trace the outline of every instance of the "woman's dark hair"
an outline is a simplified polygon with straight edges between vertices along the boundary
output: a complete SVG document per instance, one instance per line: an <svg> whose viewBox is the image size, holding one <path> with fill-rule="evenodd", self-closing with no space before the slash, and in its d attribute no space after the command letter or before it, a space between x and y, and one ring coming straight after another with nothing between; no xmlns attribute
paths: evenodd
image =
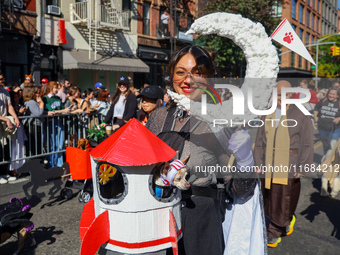
<svg viewBox="0 0 340 255"><path fill-rule="evenodd" d="M174 91L173 83L173 79L175 68L177 64L183 56L189 53L195 58L196 64L196 68L200 73L205 75L209 78L216 77L217 73L216 66L214 62L214 55L200 46L186 46L175 53L172 58L169 64L168 75L170 76L166 79L170 90ZM176 105L173 100L169 100L166 106L168 109Z"/></svg>
<svg viewBox="0 0 340 255"><path fill-rule="evenodd" d="M149 116L143 109L142 107L141 109L138 113L137 119L139 122L143 121L146 116ZM163 106L162 100L161 99L157 99L156 102L156 107L155 109L159 108L159 107ZM142 97L141 100L143 100Z"/></svg>
<svg viewBox="0 0 340 255"><path fill-rule="evenodd" d="M19 98L19 96L18 93L13 91L9 91L10 96L12 105L14 105L14 98L16 94Z"/></svg>
<svg viewBox="0 0 340 255"><path fill-rule="evenodd" d="M83 93L84 93L84 97L86 97L92 93L93 91L94 90L90 88L86 88L88 89L85 89Z"/></svg>
<svg viewBox="0 0 340 255"><path fill-rule="evenodd" d="M119 97L121 94L121 92L119 88L121 83L118 83L118 85L115 92L114 96L112 98L111 103L114 104L118 101ZM127 87L127 91L125 95L125 99L124 102L125 102L131 93L130 86L130 84L123 84Z"/></svg>

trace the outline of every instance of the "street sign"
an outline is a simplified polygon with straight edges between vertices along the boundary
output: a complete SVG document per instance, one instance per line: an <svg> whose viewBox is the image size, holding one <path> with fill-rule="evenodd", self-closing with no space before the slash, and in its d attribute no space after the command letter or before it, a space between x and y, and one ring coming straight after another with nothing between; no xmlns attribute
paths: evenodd
<svg viewBox="0 0 340 255"><path fill-rule="evenodd" d="M316 69L316 66L311 66L311 69Z"/></svg>
<svg viewBox="0 0 340 255"><path fill-rule="evenodd" d="M319 77L318 77L311 78L315 81L320 81L322 79Z"/></svg>

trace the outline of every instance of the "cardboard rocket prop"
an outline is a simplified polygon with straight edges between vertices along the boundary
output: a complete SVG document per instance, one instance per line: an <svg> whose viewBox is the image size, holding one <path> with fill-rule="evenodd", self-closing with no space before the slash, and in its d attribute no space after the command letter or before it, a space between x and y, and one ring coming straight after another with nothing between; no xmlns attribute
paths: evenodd
<svg viewBox="0 0 340 255"><path fill-rule="evenodd" d="M315 63L305 46L301 40L297 35L287 19L284 19L278 26L270 37L272 39L276 41L289 49L294 52L298 54L310 62L314 65L315 65Z"/></svg>
<svg viewBox="0 0 340 255"><path fill-rule="evenodd" d="M156 163L168 161L175 156L176 152L136 120L134 118L90 152L93 180L93 199L85 205L81 219L80 225L81 255L94 255L101 246L108 250L131 254L137 254L157 251L173 247L174 254L177 254L177 240L181 238L182 233L180 215L180 191L175 188L169 198L162 198L156 197L153 187L153 170Z"/></svg>

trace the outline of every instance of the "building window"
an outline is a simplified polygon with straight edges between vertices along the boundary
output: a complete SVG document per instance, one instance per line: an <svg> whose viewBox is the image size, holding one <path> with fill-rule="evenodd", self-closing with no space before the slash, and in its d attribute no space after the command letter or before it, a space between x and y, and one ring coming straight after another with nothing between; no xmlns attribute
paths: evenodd
<svg viewBox="0 0 340 255"><path fill-rule="evenodd" d="M311 40L311 44L314 44L314 36L312 34Z"/></svg>
<svg viewBox="0 0 340 255"><path fill-rule="evenodd" d="M276 17L281 17L282 15L282 1L276 1L273 6L273 15L271 16Z"/></svg>
<svg viewBox="0 0 340 255"><path fill-rule="evenodd" d="M148 35L150 35L150 3L144 2L143 5L143 34Z"/></svg>
<svg viewBox="0 0 340 255"><path fill-rule="evenodd" d="M318 0L317 7L317 12L319 12L320 4L320 0Z"/></svg>
<svg viewBox="0 0 340 255"><path fill-rule="evenodd" d="M303 33L303 29L300 28L299 31L299 36L302 41L303 41L303 37L302 39Z"/></svg>
<svg viewBox="0 0 340 255"><path fill-rule="evenodd" d="M316 32L319 32L319 18L317 18L316 23Z"/></svg>
<svg viewBox="0 0 340 255"><path fill-rule="evenodd" d="M306 21L307 28L308 27L310 27L310 15L311 17L310 13L311 14L310 10L307 10Z"/></svg>
<svg viewBox="0 0 340 255"><path fill-rule="evenodd" d="M60 1L58 0L46 0L46 5L50 5L59 6L60 8Z"/></svg>
<svg viewBox="0 0 340 255"><path fill-rule="evenodd" d="M299 68L302 68L302 59L300 55L298 60Z"/></svg>
<svg viewBox="0 0 340 255"><path fill-rule="evenodd" d="M310 35L307 31L306 36L306 43L304 44L309 45L310 44L309 39Z"/></svg>
<svg viewBox="0 0 340 255"><path fill-rule="evenodd" d="M127 11L131 10L131 0L123 0L123 4L122 9L123 11Z"/></svg>
<svg viewBox="0 0 340 255"><path fill-rule="evenodd" d="M187 18L183 13L179 12L177 12L176 15L176 26L178 29L178 31L185 32L187 31Z"/></svg>
<svg viewBox="0 0 340 255"><path fill-rule="evenodd" d="M299 15L299 19L300 23L303 23L303 10L304 6L301 4L300 3Z"/></svg>
<svg viewBox="0 0 340 255"><path fill-rule="evenodd" d="M312 25L311 29L314 30L315 16L315 14L312 14L312 22L311 20L312 24L310 25Z"/></svg>
<svg viewBox="0 0 340 255"><path fill-rule="evenodd" d="M307 0L307 5L310 5L310 0Z"/></svg>
<svg viewBox="0 0 340 255"><path fill-rule="evenodd" d="M315 4L315 0L313 0L313 9L316 9L315 6L316 8Z"/></svg>
<svg viewBox="0 0 340 255"><path fill-rule="evenodd" d="M291 52L291 67L293 67L294 69L295 65L295 53Z"/></svg>
<svg viewBox="0 0 340 255"><path fill-rule="evenodd" d="M296 25L292 24L293 29L296 33Z"/></svg>
<svg viewBox="0 0 340 255"><path fill-rule="evenodd" d="M295 20L296 14L296 0L293 0L292 3L292 18L294 18Z"/></svg>

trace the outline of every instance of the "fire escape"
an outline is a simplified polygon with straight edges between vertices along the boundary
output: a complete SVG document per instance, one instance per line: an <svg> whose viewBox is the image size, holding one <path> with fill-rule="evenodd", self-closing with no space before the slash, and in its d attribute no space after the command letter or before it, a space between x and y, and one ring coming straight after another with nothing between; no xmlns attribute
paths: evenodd
<svg viewBox="0 0 340 255"><path fill-rule="evenodd" d="M89 59L91 59L92 45L94 45L95 59L96 61L97 45L98 35L100 29L108 30L112 31L123 30L130 31L129 22L129 11L125 11L121 10L121 0L108 0L104 1L96 0L87 0L87 1L71 4L70 5L70 22L73 24L87 27L88 32L89 48Z"/></svg>
<svg viewBox="0 0 340 255"><path fill-rule="evenodd" d="M6 1L0 1L0 33L2 30L3 26L10 30L12 30L13 17L14 13L14 6L15 8L13 1L8 1L8 0Z"/></svg>

